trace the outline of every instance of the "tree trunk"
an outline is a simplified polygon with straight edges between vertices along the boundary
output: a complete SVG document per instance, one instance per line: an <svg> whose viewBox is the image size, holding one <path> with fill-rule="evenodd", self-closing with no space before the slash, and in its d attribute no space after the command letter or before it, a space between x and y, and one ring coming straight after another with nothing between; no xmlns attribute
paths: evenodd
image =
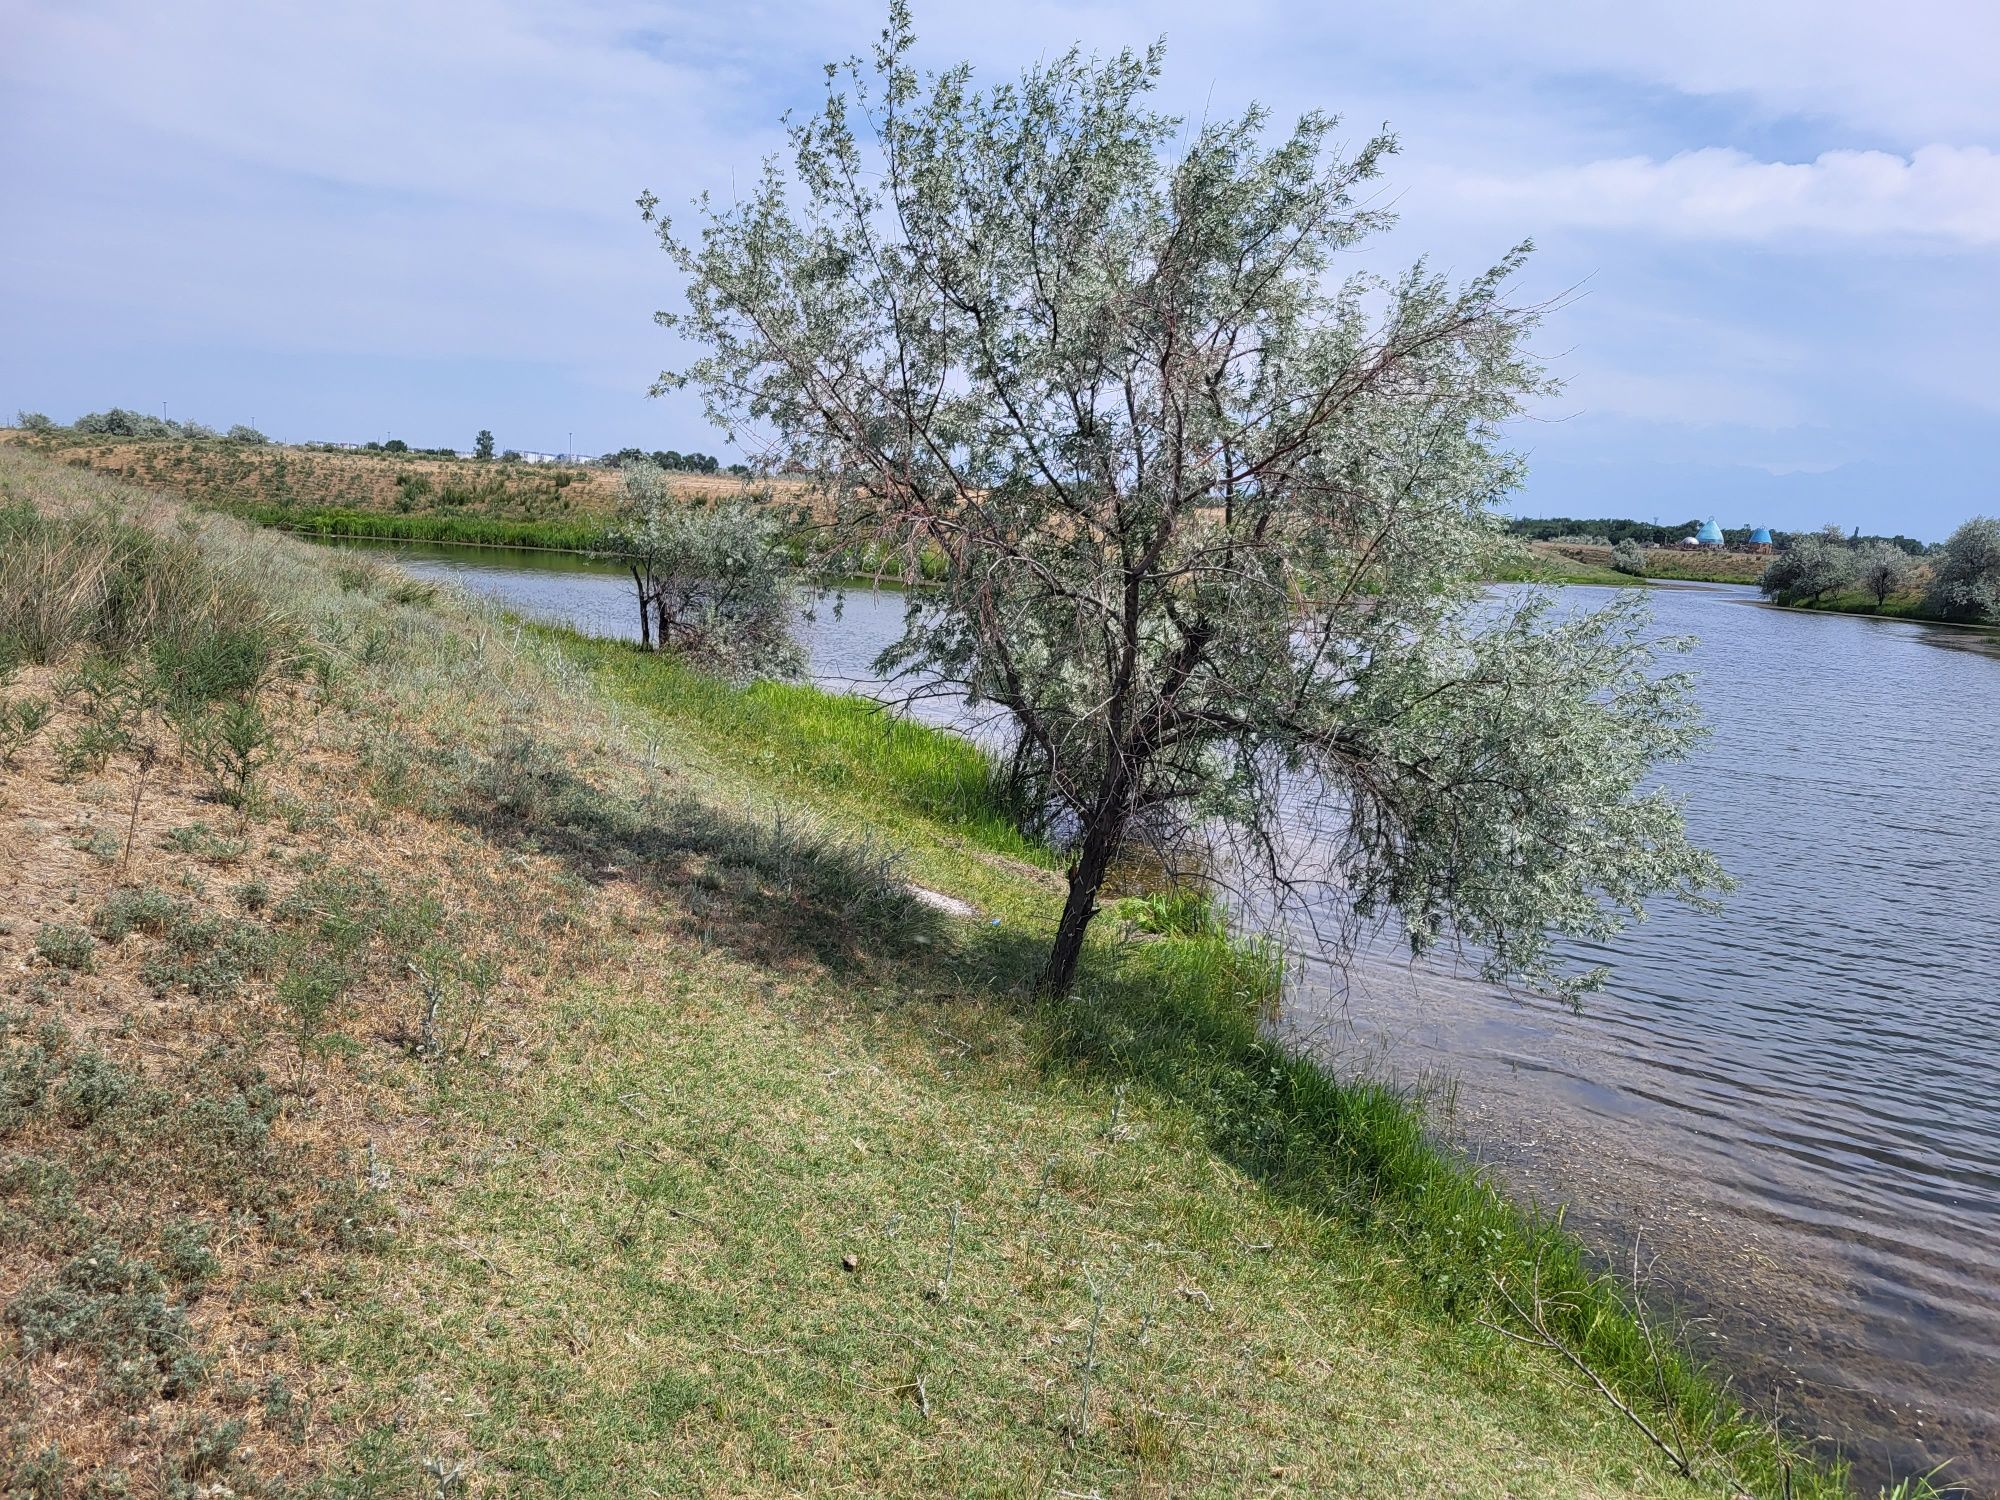
<svg viewBox="0 0 2000 1500"><path fill-rule="evenodd" d="M1097 909L1095 901L1121 838L1126 813L1121 808L1099 814L1086 834L1077 859L1068 872L1068 894L1051 951L1036 987L1039 994L1065 996L1073 984L1087 929Z"/></svg>
<svg viewBox="0 0 2000 1500"><path fill-rule="evenodd" d="M652 639L649 619L647 591L643 574L638 567L634 566L630 570L634 579L638 602L638 611L641 630L641 643L643 649L652 649Z"/></svg>

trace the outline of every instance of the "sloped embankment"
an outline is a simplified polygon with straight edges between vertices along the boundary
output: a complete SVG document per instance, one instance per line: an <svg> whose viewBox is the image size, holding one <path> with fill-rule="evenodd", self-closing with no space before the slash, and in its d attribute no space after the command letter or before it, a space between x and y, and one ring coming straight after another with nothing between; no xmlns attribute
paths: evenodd
<svg viewBox="0 0 2000 1500"><path fill-rule="evenodd" d="M728 688L623 650L525 629L429 594L391 572L179 513L100 479L5 454L0 620L11 664L0 844L8 891L0 940L0 1296L9 1344L0 1402L13 1488L31 1494L1310 1494L1623 1495L1695 1493L1565 1360L1486 1328L1493 1277L1539 1263L1555 1320L1614 1375L1640 1335L1551 1229L1529 1225L1430 1147L1401 1103L1265 1052L1254 1022L1273 968L1174 902L1134 900L1105 922L1086 993L1057 1008L1021 998L1055 903L1048 856L1014 832L972 748L801 687ZM1638 1410L1739 1446L1708 1472L1775 1481L1774 1456L1700 1380L1671 1364L1672 1407L1627 1386ZM973 904L972 921L912 897L910 882Z"/></svg>

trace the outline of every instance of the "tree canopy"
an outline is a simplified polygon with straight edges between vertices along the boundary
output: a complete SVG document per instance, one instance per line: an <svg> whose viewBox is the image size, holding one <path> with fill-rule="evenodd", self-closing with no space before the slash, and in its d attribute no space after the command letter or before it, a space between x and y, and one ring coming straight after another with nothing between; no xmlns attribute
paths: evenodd
<svg viewBox="0 0 2000 1500"><path fill-rule="evenodd" d="M1768 597L1783 603L1816 603L1828 593L1850 587L1857 578L1856 555L1841 527L1830 524L1818 532L1799 534L1768 564L1759 580L1759 589Z"/></svg>
<svg viewBox="0 0 2000 1500"><path fill-rule="evenodd" d="M693 506L674 496L662 468L639 461L623 466L624 502L606 543L625 560L634 581L642 645L674 653L706 671L736 679L795 676L803 668L803 653L792 632L794 604L787 557L781 552L778 521L744 505Z"/></svg>
<svg viewBox="0 0 2000 1500"><path fill-rule="evenodd" d="M1927 610L1945 619L1982 623L2000 623L2000 519L1978 516L1966 521L1944 543L1936 560L1926 600Z"/></svg>
<svg viewBox="0 0 2000 1500"><path fill-rule="evenodd" d="M830 561L894 552L938 585L910 595L905 633L883 662L1006 709L1018 733L1022 774L1072 851L1067 900L1041 984L1069 988L1107 870L1130 843L1228 836L1238 859L1210 850L1210 869L1254 869L1280 890L1336 892L1351 913L1394 920L1413 948L1466 939L1490 972L1574 989L1601 976L1565 972L1550 950L1551 929L1603 936L1661 891L1696 900L1721 878L1651 774L1700 735L1685 677L1660 673L1639 600L1579 614L1532 590L1490 598L1477 584L1501 526L1495 507L1523 472L1499 428L1549 383L1525 345L1536 315L1508 300L1525 246L1463 285L1423 262L1397 277L1342 273L1351 253L1388 223L1373 183L1397 144L1384 134L1341 152L1334 118L1314 112L1275 134L1264 109L1193 123L1154 110L1161 48L1096 60L1075 51L983 92L964 66L920 77L908 11L898 3L872 59L830 70L825 106L790 132L791 175L775 161L737 203L698 205L699 235L678 236L649 193L639 201L686 281L687 312L660 316L706 351L658 388L698 387L713 421L776 467L817 479ZM1302 853L1284 835L1303 801L1319 802L1326 836Z"/></svg>

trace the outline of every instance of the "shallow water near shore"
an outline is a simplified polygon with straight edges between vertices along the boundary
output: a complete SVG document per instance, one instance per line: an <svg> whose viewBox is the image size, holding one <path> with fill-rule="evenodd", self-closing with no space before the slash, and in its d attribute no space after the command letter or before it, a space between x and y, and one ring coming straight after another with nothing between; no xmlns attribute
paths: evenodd
<svg viewBox="0 0 2000 1500"><path fill-rule="evenodd" d="M1752 1400L1852 1458L1869 1482L1951 1461L1943 1476L1982 1494L2000 1490L2000 1096L1991 1083L2000 1054L2000 656L1947 627L1762 609L1749 589L1693 586L1652 592L1658 630L1699 640L1690 660L1713 740L1665 780L1687 799L1690 825L1740 882L1719 917L1667 907L1608 945L1573 945L1578 961L1611 965L1612 982L1578 1013L1364 941L1345 965L1318 955L1303 921L1281 1031L1339 1067L1432 1091L1441 1125L1520 1195L1555 1206L1617 1266L1632 1266L1698 1316L1701 1344ZM614 565L464 547L393 547L401 565L598 635L636 635L629 579ZM830 687L876 692L871 661L901 625L900 597L857 593L805 625L815 677ZM923 717L954 723L949 701L914 704ZM1564 601L1586 607L1612 592L1578 587Z"/></svg>

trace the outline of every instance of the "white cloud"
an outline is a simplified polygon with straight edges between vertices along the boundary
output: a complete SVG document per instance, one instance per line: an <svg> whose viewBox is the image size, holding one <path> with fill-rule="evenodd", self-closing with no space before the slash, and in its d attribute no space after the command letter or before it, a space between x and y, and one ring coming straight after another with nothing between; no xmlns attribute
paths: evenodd
<svg viewBox="0 0 2000 1500"><path fill-rule="evenodd" d="M1450 187L1467 205L1512 208L1537 222L1701 238L1761 241L1814 235L1840 239L1881 239L1971 248L2000 247L2000 153L1978 146L1929 145L1905 157L1882 151L1829 150L1808 163L1764 162L1734 149L1704 148L1661 159L1631 157L1510 175L1467 175L1454 178Z"/></svg>
<svg viewBox="0 0 2000 1500"><path fill-rule="evenodd" d="M2000 7L1987 0L1776 0L1492 0L1442 0L1417 9L1425 24L1414 26L1405 7L1385 10L1392 26L1414 37L1446 38L1489 70L1524 68L1538 74L1600 72L1696 95L1740 97L1768 116L1805 116L1856 126L1905 148L1940 138L2000 141Z"/></svg>

